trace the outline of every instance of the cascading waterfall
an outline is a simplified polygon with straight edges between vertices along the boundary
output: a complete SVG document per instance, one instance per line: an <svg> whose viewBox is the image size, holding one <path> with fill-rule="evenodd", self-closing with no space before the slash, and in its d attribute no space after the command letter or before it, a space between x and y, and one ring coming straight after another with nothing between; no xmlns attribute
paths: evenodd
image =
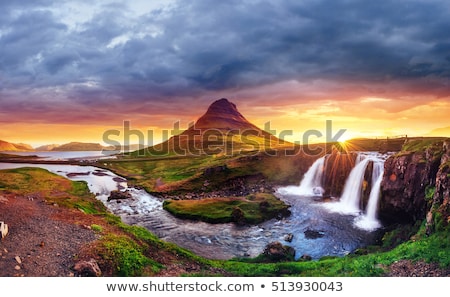
<svg viewBox="0 0 450 297"><path fill-rule="evenodd" d="M357 162L355 166L350 173L349 177L348 177L342 194L339 203L341 207L340 211L346 213L358 213L360 210L359 205L361 197L362 189L364 178L365 172L370 160L369 158L362 159L360 162L358 157Z"/></svg>
<svg viewBox="0 0 450 297"><path fill-rule="evenodd" d="M283 194L290 194L304 196L323 196L324 190L322 187L322 181L324 169L325 160L326 156L323 156L315 161L308 170L305 174L299 186L292 186L283 188L282 191Z"/></svg>
<svg viewBox="0 0 450 297"><path fill-rule="evenodd" d="M373 162L372 179L372 187L369 198L368 203L365 214L355 220L355 225L362 229L371 230L378 229L381 225L377 219L377 214L378 204L380 193L380 187L383 176L384 170L384 162L379 160Z"/></svg>
<svg viewBox="0 0 450 297"><path fill-rule="evenodd" d="M359 228L371 231L376 229L381 226L377 219L377 211L380 193L380 188L384 170L384 160L385 156L368 152L370 153L359 153L356 158L355 165L351 171L345 183L342 194L338 202L325 203L322 205L329 210L347 215L355 215L355 225ZM327 156L323 156L314 162L305 174L299 186L294 186L284 187L278 191L282 194L288 194L302 196L322 196L324 192L322 183L325 169L325 161ZM372 162L373 163L371 188L368 202L365 210L361 210L361 198L363 191L364 179L368 165Z"/></svg>
<svg viewBox="0 0 450 297"><path fill-rule="evenodd" d="M354 168L351 171L346 181L343 192L339 201L340 202L332 203L323 204L326 208L334 212L338 212L344 214L356 215L355 221L355 225L359 228L371 231L380 227L381 225L377 219L377 208L379 199L381 183L384 171L384 160L377 155L368 153L369 154L358 154ZM361 197L365 173L370 162L373 163L371 188L368 203L364 212L360 207Z"/></svg>

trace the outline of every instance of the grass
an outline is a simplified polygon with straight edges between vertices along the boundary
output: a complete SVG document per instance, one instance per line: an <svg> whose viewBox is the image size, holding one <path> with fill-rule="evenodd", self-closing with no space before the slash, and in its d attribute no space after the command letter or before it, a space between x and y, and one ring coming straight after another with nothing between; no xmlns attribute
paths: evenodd
<svg viewBox="0 0 450 297"><path fill-rule="evenodd" d="M446 269L450 268L450 241L449 230L442 230L432 235L414 240L410 240L401 244L389 251L375 252L364 255L350 255L340 258L324 258L323 260L303 262L271 263L247 263L252 260L237 259L233 261L226 261L222 263L223 267L228 271L236 275L252 277L261 276L291 276L314 277L335 277L339 276L348 277L371 277L384 275L388 271L388 266L399 260L424 261L428 263L438 263L440 267Z"/></svg>
<svg viewBox="0 0 450 297"><path fill-rule="evenodd" d="M178 261L197 263L208 263L208 261L194 255L190 252L174 245L160 240L154 235L142 227L130 226L122 223L121 219L107 211L106 207L90 192L86 184L82 182L74 182L40 168L17 168L19 169L0 170L0 194L6 193L24 196L39 197L43 199L49 204L58 204L61 209L78 209L85 214L84 218L89 222L93 220L97 223L90 224L92 230L98 235L99 239L86 248L76 257L92 258L96 259L104 272L108 275L117 276L150 276L160 271L164 266L160 258L172 257ZM86 224L78 220L76 224Z"/></svg>
<svg viewBox="0 0 450 297"><path fill-rule="evenodd" d="M130 183L144 188L151 193L178 193L214 191L218 188L222 188L223 184L230 180L241 177L245 178L259 174L264 178L267 183L280 184L292 184L298 182L317 156L309 156L302 154L287 156L282 154L272 155L256 152L237 156L215 155L193 156L181 156L138 158L130 158L115 160L109 160L96 165L109 170L128 179ZM226 166L226 170L209 175L205 172L209 169L221 166Z"/></svg>
<svg viewBox="0 0 450 297"><path fill-rule="evenodd" d="M260 223L266 220L274 218L287 212L289 207L273 195L265 193L258 193L244 197L215 198L196 200L166 200L163 205L164 209L176 216L181 218L199 220L211 223L227 223L232 222L242 224L255 224Z"/></svg>
<svg viewBox="0 0 450 297"><path fill-rule="evenodd" d="M226 261L210 260L200 257L185 249L179 247L174 244L163 241L143 227L125 225L119 217L105 211L97 202L84 183L73 182L42 169L34 168L23 168L17 169L0 171L0 192L5 191L22 195L43 195L45 199L69 208L78 208L81 204L86 210L86 216L92 216L100 220L90 227L100 236L96 242L84 252L84 256L95 257L104 271L113 276L152 276L164 269L167 263L194 263L204 268L203 272L190 275L215 276L227 275L236 276L338 276L380 276L385 274L390 264L403 259L414 261L423 261L433 263L439 263L440 267L449 269L450 265L450 249L449 226L440 226L435 233L430 236L424 236L423 225L417 233L415 228L408 229L403 232L409 235L416 233L411 239L401 243L396 243L393 249L385 250L388 245L373 248L371 253L364 255L350 255L340 258L325 258L320 261L272 263L258 263L258 259L234 259ZM392 238L385 238L385 242L392 242ZM257 201L258 197L248 198Z"/></svg>
<svg viewBox="0 0 450 297"><path fill-rule="evenodd" d="M413 152L424 151L428 148L439 147L443 146L442 145L442 140L445 138L428 138L424 139L414 139L409 141L403 145L402 150L403 151Z"/></svg>
<svg viewBox="0 0 450 297"><path fill-rule="evenodd" d="M107 211L105 206L99 201L95 199L93 195L89 190L85 182L71 181L58 175L51 173L44 169L38 168L17 168L17 169L0 170L0 190L7 190L8 192L27 196L38 196L44 198L47 203L53 203L70 208L76 208L81 210L86 213L99 213Z"/></svg>

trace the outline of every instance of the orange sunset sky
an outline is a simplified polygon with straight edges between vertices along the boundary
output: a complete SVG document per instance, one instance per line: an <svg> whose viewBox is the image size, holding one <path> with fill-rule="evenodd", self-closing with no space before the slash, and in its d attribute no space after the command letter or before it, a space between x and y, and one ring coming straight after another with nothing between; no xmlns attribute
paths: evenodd
<svg viewBox="0 0 450 297"><path fill-rule="evenodd" d="M268 121L272 130L292 130L291 141L301 141L303 133L310 128L324 132L326 120L332 120L333 135L340 129L347 129L342 138L399 136L450 136L450 7L448 1L344 1L228 1L224 3L204 1L131 1L30 1L1 1L0 43L0 140L27 143L34 146L75 141L103 143L103 132L112 129L122 130L124 121L130 121L132 129L155 131L154 143L160 142L162 130L170 130L178 120L182 130L202 115L213 101L227 97L249 121L263 129ZM318 142L326 141L324 137L314 140Z"/></svg>

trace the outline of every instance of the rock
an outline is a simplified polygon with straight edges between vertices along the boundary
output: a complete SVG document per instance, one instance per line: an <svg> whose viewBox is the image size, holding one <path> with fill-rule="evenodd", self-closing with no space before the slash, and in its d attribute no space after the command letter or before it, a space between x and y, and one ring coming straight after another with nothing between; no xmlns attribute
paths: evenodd
<svg viewBox="0 0 450 297"><path fill-rule="evenodd" d="M91 259L88 261L80 261L75 264L73 268L75 272L75 276L88 277L98 277L102 275L101 269L98 265L97 261L95 259Z"/></svg>
<svg viewBox="0 0 450 297"><path fill-rule="evenodd" d="M295 256L295 249L289 246L282 245L281 243L277 241L278 242L272 242L267 245L263 252L263 255L267 257L269 260L274 261L293 261Z"/></svg>
<svg viewBox="0 0 450 297"><path fill-rule="evenodd" d="M428 218L427 233L431 230L432 214L426 215L432 209L438 209L445 201L445 197L449 196L449 159L450 153L444 141L442 146L442 142L437 142L417 151L412 152L404 151L388 158L385 163L385 169L383 179L381 185L381 193L379 214L382 221L389 223L400 223L407 222L409 223ZM433 197L426 198L430 192Z"/></svg>
<svg viewBox="0 0 450 297"><path fill-rule="evenodd" d="M20 257L19 256L15 256L15 259L18 264L21 264L22 262Z"/></svg>
<svg viewBox="0 0 450 297"><path fill-rule="evenodd" d="M232 216L232 221L238 225L244 225L246 222L245 218L244 213L240 208L236 206L236 207L233 208L231 216Z"/></svg>
<svg viewBox="0 0 450 297"><path fill-rule="evenodd" d="M284 240L288 242L292 242L294 235L291 233L287 234L284 238Z"/></svg>
<svg viewBox="0 0 450 297"><path fill-rule="evenodd" d="M307 229L305 232L304 230L305 238L310 239L315 239L320 238L324 236L324 232L322 231Z"/></svg>
<svg viewBox="0 0 450 297"><path fill-rule="evenodd" d="M17 265L13 268L16 270L20 270L22 268L18 265Z"/></svg>
<svg viewBox="0 0 450 297"><path fill-rule="evenodd" d="M305 254L301 256L300 259L302 261L311 261L312 259L313 258L309 255Z"/></svg>
<svg viewBox="0 0 450 297"><path fill-rule="evenodd" d="M132 198L132 195L127 191L123 191L113 190L115 191L111 191L110 195L107 200L108 201L115 200L119 200L128 199Z"/></svg>
<svg viewBox="0 0 450 297"><path fill-rule="evenodd" d="M228 171L228 168L226 164L224 165L213 167L206 168L204 171L204 175L207 176L214 175L219 173Z"/></svg>
<svg viewBox="0 0 450 297"><path fill-rule="evenodd" d="M8 233L9 229L8 231L8 225L6 224L2 221L0 223L0 229L1 237L2 239L6 237Z"/></svg>

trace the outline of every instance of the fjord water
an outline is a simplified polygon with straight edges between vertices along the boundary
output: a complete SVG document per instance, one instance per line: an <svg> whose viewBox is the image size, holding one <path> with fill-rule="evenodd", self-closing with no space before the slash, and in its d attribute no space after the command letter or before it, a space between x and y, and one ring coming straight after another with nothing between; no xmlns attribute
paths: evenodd
<svg viewBox="0 0 450 297"><path fill-rule="evenodd" d="M65 161L73 159L102 159L115 158L114 155L120 153L120 151L108 151L103 151L39 151L15 152L10 152L6 151L1 153L9 154L12 153L19 156L35 156L43 160L48 161Z"/></svg>
<svg viewBox="0 0 450 297"><path fill-rule="evenodd" d="M323 207L324 202L316 201L314 196L292 194L282 187L276 194L289 205L292 215L281 220L271 220L255 226L237 226L233 224L211 224L197 221L183 220L174 217L162 208L162 200L149 194L144 191L128 187L125 180L109 171L90 166L27 164L14 164L0 163L0 169L23 167L40 167L74 180L87 182L90 189L113 213L120 216L125 223L145 227L162 239L174 243L206 258L221 259L229 259L235 257L258 256L269 242L279 241L296 249L296 259L304 255L308 255L315 259L325 256L343 256L358 248L366 246L375 240L374 233L365 231L354 224L354 216L330 211ZM129 190L132 195L132 199L117 201L107 201L110 191L119 189ZM285 236L292 233L293 237L292 242L286 242ZM314 170L320 168L319 164Z"/></svg>

